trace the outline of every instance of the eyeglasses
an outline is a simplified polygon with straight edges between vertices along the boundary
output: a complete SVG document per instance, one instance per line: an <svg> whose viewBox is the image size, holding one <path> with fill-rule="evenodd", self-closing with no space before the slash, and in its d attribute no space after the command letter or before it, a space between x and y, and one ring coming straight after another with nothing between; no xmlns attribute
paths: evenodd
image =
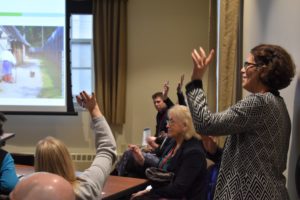
<svg viewBox="0 0 300 200"><path fill-rule="evenodd" d="M246 70L250 67L252 66L257 67L261 66L255 63L251 63L246 61L247 62L244 62L243 68Z"/></svg>
<svg viewBox="0 0 300 200"><path fill-rule="evenodd" d="M175 121L171 119L170 119L165 122L167 122L167 126L168 124L169 126L175 123Z"/></svg>

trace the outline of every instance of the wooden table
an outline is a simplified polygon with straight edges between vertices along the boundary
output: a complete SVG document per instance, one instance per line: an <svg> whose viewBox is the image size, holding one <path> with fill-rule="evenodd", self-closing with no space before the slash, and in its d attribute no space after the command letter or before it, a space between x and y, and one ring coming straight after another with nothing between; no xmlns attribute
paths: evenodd
<svg viewBox="0 0 300 200"><path fill-rule="evenodd" d="M144 189L149 184L148 180L144 179L131 178L127 177L113 176L109 176L103 189L102 196L103 200L114 200L130 196L131 194ZM34 168L33 166L21 165L16 165L16 170L17 174L21 175L25 175L30 174L34 172Z"/></svg>
<svg viewBox="0 0 300 200"><path fill-rule="evenodd" d="M32 166L26 165L22 165L18 164L14 166L16 166L16 173L19 175L26 175L30 174L34 172L34 167Z"/></svg>
<svg viewBox="0 0 300 200"><path fill-rule="evenodd" d="M131 178L127 177L113 176L109 176L105 185L103 189L102 196L103 200L114 200L130 196L131 194L141 190L144 190L149 183L148 180L144 179Z"/></svg>

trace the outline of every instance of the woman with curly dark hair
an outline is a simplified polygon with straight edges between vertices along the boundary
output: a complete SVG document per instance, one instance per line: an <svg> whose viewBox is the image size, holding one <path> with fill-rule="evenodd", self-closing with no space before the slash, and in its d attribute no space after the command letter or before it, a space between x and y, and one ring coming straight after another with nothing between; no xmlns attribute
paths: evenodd
<svg viewBox="0 0 300 200"><path fill-rule="evenodd" d="M291 121L284 100L279 94L279 90L287 87L290 83L294 75L295 67L290 55L280 46L267 44L262 44L253 48L249 54L241 70L243 88L250 92L251 94L226 110L219 113L212 113L207 106L201 80L206 70L214 55L213 49L208 56L201 47L199 51L193 50L192 55L194 66L192 77L192 81L186 86L188 103L191 111L196 130L206 135L228 135L224 148L215 194L214 199L232 200L249 199L280 200L285 200L289 199L287 190L285 186L286 181L283 172L286 167L287 156L291 127Z"/></svg>

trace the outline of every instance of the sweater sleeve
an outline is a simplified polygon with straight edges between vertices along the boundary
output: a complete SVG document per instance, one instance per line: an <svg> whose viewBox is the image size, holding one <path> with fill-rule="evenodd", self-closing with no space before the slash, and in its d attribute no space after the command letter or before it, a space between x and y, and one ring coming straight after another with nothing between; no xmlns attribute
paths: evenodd
<svg viewBox="0 0 300 200"><path fill-rule="evenodd" d="M164 101L167 107L167 109L170 109L173 105L174 107L174 104L170 98L168 98L165 100Z"/></svg>
<svg viewBox="0 0 300 200"><path fill-rule="evenodd" d="M182 92L177 92L178 102L179 106L180 105L186 106L185 98Z"/></svg>
<svg viewBox="0 0 300 200"><path fill-rule="evenodd" d="M202 170L206 169L206 161L204 155L199 152L195 151L184 155L183 157L182 164L179 169L173 182L172 182L166 186L161 187L153 189L150 192L161 197L173 198L177 198L184 197L190 187L194 187L192 185L195 181L195 180L201 172Z"/></svg>
<svg viewBox="0 0 300 200"><path fill-rule="evenodd" d="M12 191L17 183L18 183L18 178L16 174L14 162L12 156L8 153L7 153L2 163L0 174L0 192L3 193L8 193Z"/></svg>
<svg viewBox="0 0 300 200"><path fill-rule="evenodd" d="M90 167L86 170L80 175L79 180L84 180L85 184L81 184L79 190L80 196L84 196L80 199L94 199L100 195L104 186L105 182L111 171L112 166L116 159L116 143L114 137L108 124L104 117L97 117L99 118L94 118L92 122L95 135L96 151L96 155L94 160Z"/></svg>
<svg viewBox="0 0 300 200"><path fill-rule="evenodd" d="M216 113L212 113L209 109L206 102L206 98L202 89L202 82L198 80L190 82L186 87L186 90L188 103L196 130L202 134L209 135L227 135L241 133L252 129L263 120L264 115L267 105L262 96L258 94L253 94L240 101L226 110L222 112Z"/></svg>

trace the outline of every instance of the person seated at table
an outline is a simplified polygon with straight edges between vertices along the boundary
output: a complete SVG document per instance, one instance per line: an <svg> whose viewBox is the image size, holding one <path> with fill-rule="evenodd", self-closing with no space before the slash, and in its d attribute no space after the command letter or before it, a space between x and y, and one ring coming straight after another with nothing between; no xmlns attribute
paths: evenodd
<svg viewBox="0 0 300 200"><path fill-rule="evenodd" d="M90 167L83 172L77 177L76 177L73 163L69 152L65 144L59 140L52 137L47 137L39 141L36 147L35 160L35 172L44 171L60 175L70 182L73 186L76 198L81 200L100 199L102 190L105 182L111 171L112 166L116 159L116 143L108 124L101 112L96 101L96 98L94 93L90 96L84 91L78 96L76 96L78 105L83 105L90 113L95 134L96 151L96 155L94 160Z"/></svg>
<svg viewBox="0 0 300 200"><path fill-rule="evenodd" d="M186 106L178 105L174 105L168 112L169 121L168 122L168 136L173 139L166 150L157 167L167 172L175 173L172 179L169 183L156 188L156 184L152 184L152 190L144 190L132 195L132 199L157 199L161 198L178 199L193 199L202 200L206 199L207 177L207 166L205 152L199 135L197 134L193 125L192 118L188 108Z"/></svg>
<svg viewBox="0 0 300 200"><path fill-rule="evenodd" d="M122 176L141 178L145 178L145 170L147 167L156 166L163 151L165 146L169 143L169 139L166 137L167 127L167 113L168 109L174 105L172 101L167 97L167 95L169 88L167 81L164 85L163 92L157 92L152 95L152 98L154 106L157 111L156 120L156 129L155 136L151 136L147 138L147 142L149 148L143 151L142 151L138 145L129 145L128 151L125 151L122 157L116 166L116 170L115 174ZM142 154L144 161L141 163L139 159L137 159L136 152L137 151Z"/></svg>
<svg viewBox="0 0 300 200"><path fill-rule="evenodd" d="M1 149L1 145L3 144L0 144L0 194L8 194L13 190L15 186L18 182L18 178L16 174L15 168L14 161L10 153L6 152L5 150ZM0 114L0 136L2 136L4 131L3 130L3 123L7 120L5 116L1 113Z"/></svg>
<svg viewBox="0 0 300 200"><path fill-rule="evenodd" d="M213 163L209 166L208 167L208 181L207 196L207 200L213 200L214 198L214 193L216 188L217 180L218 175L221 163L221 159L223 151L223 149L218 146L217 142L217 138L218 137L201 135L201 139L205 150L206 152L206 158L212 161Z"/></svg>
<svg viewBox="0 0 300 200"><path fill-rule="evenodd" d="M121 176L125 176L142 178L146 178L145 173L145 169L153 166L157 166L159 159L164 151L164 148L169 144L170 140L167 136L167 112L174 104L168 96L169 88L169 81L165 81L162 92L157 92L152 95L153 102L155 107L158 112L156 118L156 131L155 136L151 136L146 139L147 140L148 148L142 151L140 147L137 145L130 144L127 151L125 151L120 161L117 165L115 174ZM182 105L186 105L185 99L182 90L184 78L183 74L180 81L177 86L177 90L178 104Z"/></svg>
<svg viewBox="0 0 300 200"><path fill-rule="evenodd" d="M174 104L168 96L169 88L169 81L166 81L163 87L163 92L157 92L152 95L152 99L156 110L157 110L156 121L156 127L155 136L152 138L147 140L149 146L155 149L158 147L162 144L168 130L167 127L167 118L168 120L167 113L168 111Z"/></svg>
<svg viewBox="0 0 300 200"><path fill-rule="evenodd" d="M150 147L154 149L158 148L163 142L167 134L167 130L168 130L166 125L167 117L167 112L174 104L170 98L168 97L169 89L170 89L169 85L169 81L166 81L163 88L163 92L162 93L158 92L152 96L153 101L157 110L159 110L159 103L157 102L162 102L162 101L166 104L166 108L161 111L161 114L159 111L156 117L157 124L156 127L156 133L154 137L151 137L147 138L147 142ZM176 88L177 92L178 104L186 106L185 98L183 94L182 89L184 79L184 75L181 75L181 79ZM164 116L162 120L158 120L160 119L159 115ZM163 122L163 128L160 127Z"/></svg>
<svg viewBox="0 0 300 200"><path fill-rule="evenodd" d="M167 109L164 110L164 129L160 133L158 137L157 134L158 130L157 129L158 127L156 126L156 132L155 136L151 136L147 138L147 142L151 149L158 149L162 143L167 144L163 142L166 140L167 132L166 122L167 118L167 112L174 104L170 98L168 97L169 89L169 81L166 81L163 88L163 92L161 94L161 98L166 105L167 105ZM177 89L177 97L178 99L177 104L185 106L187 105L182 90L183 83L184 79L184 75L181 75L180 81L177 86L176 91ZM156 101L153 97L155 94L152 97L154 101L155 104L156 102ZM159 148L160 152L161 154L162 152ZM158 125L158 120L157 123Z"/></svg>
<svg viewBox="0 0 300 200"><path fill-rule="evenodd" d="M161 133L161 138L154 137L156 136L151 136L147 138L147 143L150 148L155 149L158 151L156 154L159 158L161 156L164 150L163 145L167 146L170 140L170 139L167 138L167 129ZM182 89L184 79L184 75L181 75L181 79L177 86L176 91L177 89L177 97L178 99L177 104L181 105L186 106L185 98L183 94ZM166 103L168 109L170 109L170 108L175 105L173 103L168 96L169 90L169 82L167 81L164 85L162 96L163 101ZM136 145L129 145L129 150L130 148L133 152L134 156L133 156L137 163L141 165L143 165L144 160L145 160L139 150L138 150ZM163 139L160 145L157 142L158 139ZM164 111L167 112L167 111L168 110ZM167 118L164 119L167 120Z"/></svg>
<svg viewBox="0 0 300 200"><path fill-rule="evenodd" d="M75 194L72 185L66 180L62 177L55 174L44 172L37 172L23 178L16 186L14 190L10 194L10 199L13 200L75 200Z"/></svg>

